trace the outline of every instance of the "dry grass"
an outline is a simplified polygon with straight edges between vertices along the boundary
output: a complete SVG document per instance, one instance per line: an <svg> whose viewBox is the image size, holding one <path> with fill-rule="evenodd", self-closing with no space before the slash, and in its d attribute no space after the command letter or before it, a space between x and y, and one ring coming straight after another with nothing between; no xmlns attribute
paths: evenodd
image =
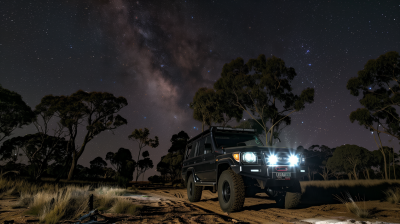
<svg viewBox="0 0 400 224"><path fill-rule="evenodd" d="M400 185L400 180L378 180L374 179L372 180L334 180L322 181L324 180L318 181L301 181L300 183L302 188L303 194L306 189L306 188L310 186L315 187L321 187L326 189L329 188L350 187L354 187L362 185L363 186L367 187L371 187L379 185L386 183L391 184L396 184Z"/></svg>
<svg viewBox="0 0 400 224"><path fill-rule="evenodd" d="M386 195L386 201L391 202L389 203L393 203L395 204L400 203L400 187L395 187L397 188L393 188L388 190L384 192Z"/></svg>
<svg viewBox="0 0 400 224"><path fill-rule="evenodd" d="M361 218L369 218L370 216L369 210L365 209L365 201L364 204L364 208L360 208L353 199L349 193L346 193L346 196L341 195L343 196L342 197L335 195L335 197L345 205L348 211L356 215Z"/></svg>
<svg viewBox="0 0 400 224"><path fill-rule="evenodd" d="M115 202L110 211L114 213L123 214L138 215L143 207L143 206L136 205L131 202L130 200L122 198L118 198Z"/></svg>
<svg viewBox="0 0 400 224"><path fill-rule="evenodd" d="M56 223L66 219L76 219L88 211L88 200L91 193L90 190L90 186L81 187L72 185L66 186L61 186L57 184L37 184L31 183L25 180L8 180L0 178L0 196L13 195L19 196L17 203L12 207L28 207L26 214L37 216L42 223ZM136 192L137 188L134 188L127 190L114 187L103 186L95 189L93 193L95 194L94 207L100 210L108 210L115 207L112 211L119 212L126 214L137 214L141 207L133 204L127 200L118 199L118 197L128 193ZM125 202L128 201L129 205Z"/></svg>

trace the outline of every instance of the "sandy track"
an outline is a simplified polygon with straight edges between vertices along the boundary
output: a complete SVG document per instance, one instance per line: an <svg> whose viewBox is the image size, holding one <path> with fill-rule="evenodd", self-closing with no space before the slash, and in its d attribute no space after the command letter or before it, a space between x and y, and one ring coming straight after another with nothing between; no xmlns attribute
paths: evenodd
<svg viewBox="0 0 400 224"><path fill-rule="evenodd" d="M257 194L255 198L246 198L243 211L229 214L222 212L219 205L217 193L212 193L207 190L203 191L202 197L200 202L190 203L187 199L186 189L170 189L166 190L142 190L142 192L164 201L166 204L175 202L174 209L179 209L177 205L183 203L183 207L193 205L203 209L205 212L218 214L221 223L232 222L229 218L233 219L233 221L239 221L253 223L314 223L318 221L338 222L351 219L360 221L400 223L400 205L391 204L387 202L373 201L368 201L360 203L360 207L370 210L371 218L360 218L348 211L343 204L334 204L313 206L303 202L300 208L290 210L277 208L275 201L268 198L267 194L261 193Z"/></svg>

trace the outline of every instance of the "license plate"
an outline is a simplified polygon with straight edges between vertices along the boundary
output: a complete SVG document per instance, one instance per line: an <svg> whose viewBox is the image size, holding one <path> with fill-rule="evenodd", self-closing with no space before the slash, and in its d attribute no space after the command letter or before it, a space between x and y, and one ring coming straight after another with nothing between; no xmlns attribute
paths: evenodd
<svg viewBox="0 0 400 224"><path fill-rule="evenodd" d="M280 173L276 173L276 176L279 177L291 177L291 173L289 172L282 172Z"/></svg>

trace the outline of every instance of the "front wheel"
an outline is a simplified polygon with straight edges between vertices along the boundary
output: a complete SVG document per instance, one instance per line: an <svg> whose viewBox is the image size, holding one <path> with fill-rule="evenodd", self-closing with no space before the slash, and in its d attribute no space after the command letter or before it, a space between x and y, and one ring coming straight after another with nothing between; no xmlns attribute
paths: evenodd
<svg viewBox="0 0 400 224"><path fill-rule="evenodd" d="M229 213L241 210L243 206L245 198L245 189L242 177L234 172L230 169L223 171L218 181L218 198L220 205L221 209L225 212Z"/></svg>
<svg viewBox="0 0 400 224"><path fill-rule="evenodd" d="M301 194L301 186L299 181L298 180L294 182L292 186L286 194L285 201L285 208L288 209L296 208L300 204Z"/></svg>
<svg viewBox="0 0 400 224"><path fill-rule="evenodd" d="M194 180L193 179L193 175L190 175L190 176L187 183L187 192L188 200L191 202L196 202L200 201L202 193L202 186L195 186Z"/></svg>

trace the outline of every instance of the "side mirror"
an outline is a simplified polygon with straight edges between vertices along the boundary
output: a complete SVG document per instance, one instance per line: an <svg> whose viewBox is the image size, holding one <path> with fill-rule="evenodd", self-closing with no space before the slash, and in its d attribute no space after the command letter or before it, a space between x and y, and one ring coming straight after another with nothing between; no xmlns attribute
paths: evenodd
<svg viewBox="0 0 400 224"><path fill-rule="evenodd" d="M213 151L220 154L224 154L224 150L222 149L216 149Z"/></svg>

